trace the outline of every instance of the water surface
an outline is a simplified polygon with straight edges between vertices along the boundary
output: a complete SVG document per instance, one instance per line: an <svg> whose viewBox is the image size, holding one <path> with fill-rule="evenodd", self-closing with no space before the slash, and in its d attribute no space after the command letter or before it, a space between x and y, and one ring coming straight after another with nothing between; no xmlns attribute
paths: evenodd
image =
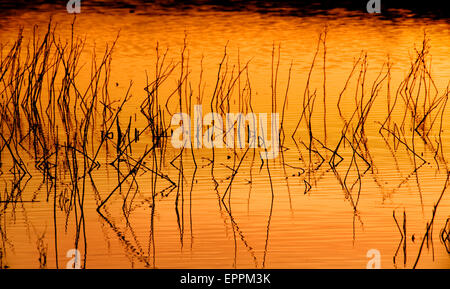
<svg viewBox="0 0 450 289"><path fill-rule="evenodd" d="M136 175L136 182L122 181L131 168L121 164L121 174L109 163L117 157L113 138L108 151L102 148L97 160L101 164L78 189L84 196L73 199L74 184L67 168L61 169L55 193L36 165L33 155L17 150L32 177L21 188L18 202L5 202L14 187L13 160L3 141L0 191L2 195L1 226L1 265L13 268L39 268L45 255L47 268L65 268L71 257L68 251L76 247L81 253L82 265L91 268L365 268L369 258L365 255L371 248L381 252L381 268L410 268L414 265L437 203L446 183L449 134L446 128L450 116L443 103L430 114L437 120L425 141L411 129L411 113L400 94L388 129L399 128L405 114L407 121L399 134L401 142L386 131L379 133L398 88L407 75L425 39L429 41L429 54L425 60L433 81L421 74L429 88L428 98L448 97L450 41L449 24L446 19L403 17L389 19L337 8L327 15L294 15L247 10L225 11L207 6L189 10L151 5L131 7L87 5L75 19L74 33L86 40L77 75L79 88L88 88L92 56L99 59L116 38L110 70L109 95L116 108L129 89L131 100L125 104L119 118L122 131L130 124L132 129L144 130L148 123L140 112L140 105L148 95L144 89L155 77L156 46L161 56L167 49L166 64L180 62L182 52L189 66L184 68L189 74L182 96L192 94L192 104L202 104L204 113L210 112L210 100L215 87L219 65L226 51L226 77L231 80L248 62L248 66L231 93L230 112L240 112L250 104L255 113L282 112L291 66L291 72L283 125L286 136L284 154L266 163L259 159L260 150L232 149L194 149L196 171L190 148L183 151L183 161L170 162L181 152L168 143L166 151L157 151L165 157L158 170L169 177L176 185L160 177L153 187L151 171L144 168ZM37 9L5 10L0 22L4 58L22 26L25 44L32 41L33 26L38 25L37 34L42 37L51 17L58 39L70 42L73 15L49 5L41 5ZM441 236L450 212L449 193L444 193L433 220L433 226L422 248L417 268L450 268L450 258ZM345 124L350 121L349 129L357 131L357 122L351 116L362 100L367 104L373 84L379 75L386 76L388 60L391 64L389 77L383 81L365 122L364 147L354 148L344 141L338 152L344 159L334 170L329 162L340 142ZM324 163L315 152L310 157L308 125L303 118L294 137L298 147L291 137L301 117L309 73L317 50L317 55L308 85L309 92L315 99L311 122L314 135L313 149L324 157ZM160 89L160 98L165 101L178 84L181 69L178 65ZM147 130L133 146L129 155L138 160L152 140ZM88 145L90 151L101 142L101 125L95 123ZM168 101L168 111L179 111L177 96ZM327 28L324 83L324 44L317 40ZM245 156L228 190L233 167ZM357 59L358 64L345 92L341 93ZM276 92L271 85L279 56ZM10 134L2 115L2 133L6 139ZM431 103L421 101L418 110L425 112ZM422 99L425 91L417 81L418 99ZM99 214L96 208L114 191ZM32 148L32 137L23 141L24 147ZM59 124L61 146L66 133ZM48 92L43 89L42 100L49 99ZM78 157L78 164L81 171L84 158ZM146 157L146 166L151 167L152 158ZM214 154L213 177L210 161ZM354 152L361 153L371 166ZM183 178L176 168L182 165ZM364 75L366 86L358 81ZM114 190L122 180L121 190ZM272 104L272 95L276 101L276 109ZM348 133L348 138L361 136ZM366 70L360 73L362 62ZM7 106L2 98L2 109Z"/></svg>

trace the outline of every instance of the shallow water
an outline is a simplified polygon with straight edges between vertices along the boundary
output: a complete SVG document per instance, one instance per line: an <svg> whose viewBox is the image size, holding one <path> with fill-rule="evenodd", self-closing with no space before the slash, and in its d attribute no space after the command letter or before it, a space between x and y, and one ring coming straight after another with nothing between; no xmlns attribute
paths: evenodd
<svg viewBox="0 0 450 289"><path fill-rule="evenodd" d="M132 100L125 105L120 118L121 127L126 127L132 116L132 127L141 130L147 125L138 108L145 97L146 75L154 78L157 44L161 52L168 48L167 61L178 62L185 40L189 64L189 78L194 99L203 90L203 114L210 112L209 101L213 93L218 68L226 46L229 74L248 63L248 78L251 84L252 104L254 113L272 113L272 53L276 57L280 46L280 60L276 95L277 111L281 114L291 62L292 68L284 126L286 137L283 166L281 154L274 160L262 163L259 156L260 149L248 151L223 202L221 198L230 182L231 167L243 157L247 149L238 150L236 160L232 149L193 149L198 168L195 172L191 149L184 150L182 182L176 168L169 163L180 153L169 142L161 171L179 186L164 190L170 183L159 177L154 203L150 172L145 170L136 177L138 188L133 184L126 202L132 209L126 219L121 206L130 186L128 182L113 194L99 214L95 209L116 187L120 179L115 168L107 164L115 159L115 149L100 152L98 160L101 165L86 182L82 219L76 205L67 216L63 210L72 187L67 174L57 186L56 239L55 233L53 193L48 197L47 188L33 158L21 152L32 177L21 191L21 202L10 204L1 210L2 266L13 268L39 268L39 247L46 256L46 266L65 268L72 256L66 252L76 247L82 255L82 264L88 268L354 268L366 268L369 249L380 251L382 268L409 268L414 266L436 203L446 183L449 134L446 128L450 115L446 109L429 135L430 142L427 146L418 135L411 132L408 119L403 137L426 162L421 166L421 160L387 134L381 135L379 130L387 115L387 104L391 105L397 88L406 75L415 56L415 48L420 50L425 30L430 46L431 72L438 96L446 95L450 78L450 26L447 20L420 19L407 17L388 19L338 9L328 16L290 16L243 11L220 11L210 8L182 10L149 6L134 10L91 5L76 16L75 33L87 40L80 63L79 86L87 87L90 74L90 60L95 45L97 57L101 56L107 43L111 44L120 32L112 57L109 94L113 100L122 100L132 79ZM290 138L300 118L307 79L320 34L328 26L326 42L326 136L324 128L323 47L320 43L309 85L310 94L316 94L312 123L313 135L333 151L338 145L344 125L356 108L355 98L359 65L341 100L342 118L337 107L338 99L355 62L362 52L367 53L366 102L380 71L385 72L388 58L392 63L389 88L386 79L372 106L365 125L366 148L362 150L371 161L369 171L361 158L351 163L353 152L348 143L338 150L344 160L334 171L328 163L333 153L315 142L315 147L326 160L321 166L318 155L308 156L308 129L303 121L296 135L299 150ZM16 39L19 27L24 27L25 42L30 39L34 23L43 33L51 16L62 40L69 39L73 17L64 10L43 5L36 10L23 10L6 13L0 20L0 41L7 49ZM417 268L450 268L450 257L439 235L450 215L450 200L448 192L443 194L434 218L432 234L425 240ZM2 169L0 191L6 195L13 185L10 168L13 161L6 148L1 153ZM143 137L133 147L133 157L138 159L152 139ZM175 89L180 69L161 88L161 98ZM247 80L244 76L233 93L232 112L240 111L236 93L243 90ZM400 97L391 121L400 125L405 108ZM402 230L405 212L406 240L403 247L402 234L397 227L393 212ZM348 187L355 186L347 192L338 180L346 178L348 167ZM213 153L216 188L211 175L210 159ZM174 111L178 108L174 98L167 106ZM100 141L99 126L95 131L95 145ZM443 122L440 140L438 124Z"/></svg>

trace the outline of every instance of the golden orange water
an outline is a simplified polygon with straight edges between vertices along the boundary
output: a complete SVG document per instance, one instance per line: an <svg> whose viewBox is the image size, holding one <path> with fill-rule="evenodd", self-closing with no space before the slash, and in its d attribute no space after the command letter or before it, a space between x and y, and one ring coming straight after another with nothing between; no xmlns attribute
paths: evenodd
<svg viewBox="0 0 450 289"><path fill-rule="evenodd" d="M327 161L307 177L298 167L306 169L307 150L301 145L301 156L290 138L300 117L305 86L321 32L327 26L326 53L326 111L327 145L334 148L339 141L344 123L337 109L337 101L355 61L362 52L368 55L367 92L389 58L391 65L391 95L404 78L426 34L430 40L431 72L440 95L445 94L450 78L450 26L446 20L406 18L388 20L369 15L354 15L339 9L334 16L308 16L302 17L267 15L251 12L186 11L149 9L133 13L87 8L76 17L75 32L86 39L80 81L89 77L90 58L94 47L99 55L120 33L112 58L110 95L115 101L123 98L130 82L132 99L124 108L120 121L125 126L137 114L133 127L141 129L147 124L139 116L139 105L145 97L146 76L154 77L157 44L162 52L168 47L168 60L178 61L185 41L189 58L189 74L194 98L199 94L199 79L202 71L204 111L209 113L209 99L213 92L218 68L226 47L229 71L248 64L248 74L251 85L253 110L257 113L271 113L273 51L280 52L276 97L277 111L281 113L291 62L292 68L284 126L286 135L285 172L279 158L269 162L270 176L264 163L250 151L235 178L225 202L219 200L229 184L234 158L232 149L216 149L215 173L219 187L215 191L208 159L213 152L208 149L194 149L198 167L191 193L189 189L194 171L190 150L186 151L184 162L185 188L176 207L176 190L164 197L159 194L154 204L150 202L152 194L150 176L143 174L138 178L139 186L129 218L125 218L122 209L126 189L113 195L106 205L105 220L95 209L117 185L117 171L107 164L115 158L102 153L99 160L102 166L93 172L93 186L89 181L84 207L86 233L78 247L88 268L366 268L368 250L375 249L381 252L381 268L411 268L415 262L435 205L443 189L447 174L443 162L435 161L433 152L418 139L415 148L427 162L415 172L411 154L401 146L392 153L392 136L387 143L378 131L387 114L388 88L385 81L366 122L366 132L374 168L362 176L357 213ZM46 189L30 157L30 172L35 174L22 193L22 199L36 201L17 204L2 212L1 224L3 263L12 268L39 268L37 239L41 238L47 254L47 268L65 268L71 257L65 254L74 247L76 235L76 217L72 213L67 220L60 209L57 214L57 247L55 241L53 218L53 198L47 199ZM51 15L61 39L69 39L73 17L65 12L44 9L36 11L26 11L2 17L0 41L7 47L15 40L20 26L24 28L25 40L30 39L33 24L45 29ZM417 268L450 268L450 256L440 238L440 233L450 215L450 191L441 200L434 220L432 237L425 241ZM317 96L312 121L316 137L324 141L323 70L323 47L320 43L309 87ZM356 83L353 77L340 105L347 120L354 110ZM180 152L169 145L162 171L176 180L178 172L169 162ZM449 132L446 125L450 120L450 114L447 109L443 115L442 149L444 157L449 157ZM3 153L0 192L10 188L7 153ZM393 211L401 227L406 213L406 251L403 250L402 236L393 217ZM177 80L176 76L168 79L161 93L173 90ZM297 136L307 143L307 131L302 123ZM339 172L343 179L350 164L348 157ZM135 145L136 157L145 146L142 142ZM305 179L312 185L305 195ZM158 190L169 185L160 180ZM233 102L231 110L238 111L238 105ZM329 158L332 153L318 147ZM351 158L349 151L342 154ZM57 188L62 191L69 185Z"/></svg>

